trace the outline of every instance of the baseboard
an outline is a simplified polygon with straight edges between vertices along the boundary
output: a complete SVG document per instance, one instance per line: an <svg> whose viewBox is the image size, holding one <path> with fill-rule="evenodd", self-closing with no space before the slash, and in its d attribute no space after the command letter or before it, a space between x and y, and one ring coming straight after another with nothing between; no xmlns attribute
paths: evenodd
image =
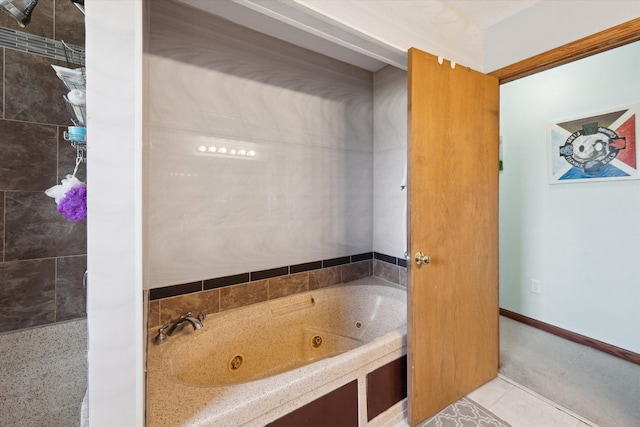
<svg viewBox="0 0 640 427"><path fill-rule="evenodd" d="M601 351L612 355L633 363L640 365L640 354L608 344L562 328L513 312L500 307L500 314L511 319L544 331L560 337Z"/></svg>

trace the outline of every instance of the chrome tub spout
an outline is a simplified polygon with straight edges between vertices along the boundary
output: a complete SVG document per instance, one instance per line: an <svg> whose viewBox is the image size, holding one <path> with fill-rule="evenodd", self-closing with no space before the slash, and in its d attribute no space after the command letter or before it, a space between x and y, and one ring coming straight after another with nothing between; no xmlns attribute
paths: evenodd
<svg viewBox="0 0 640 427"><path fill-rule="evenodd" d="M193 317L191 311L182 315L179 320L175 322L173 326L168 330L167 335L170 336L175 332L178 327L182 326L186 323L191 324L194 330L201 329L203 326L202 321L206 318L205 314L201 314L196 317Z"/></svg>

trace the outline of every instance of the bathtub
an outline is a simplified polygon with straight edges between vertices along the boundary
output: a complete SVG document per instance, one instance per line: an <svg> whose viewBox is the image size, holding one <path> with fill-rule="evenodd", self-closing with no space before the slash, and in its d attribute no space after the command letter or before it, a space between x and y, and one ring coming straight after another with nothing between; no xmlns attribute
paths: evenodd
<svg viewBox="0 0 640 427"><path fill-rule="evenodd" d="M155 331L149 333L147 369L147 425L152 426L263 426L347 384L357 384L358 422L360 426L380 426L402 420L407 403L402 400L371 420L371 414L367 415L367 375L375 370L399 359L406 354L406 288L372 277L341 285L312 291L211 315L204 320L202 329L194 331L189 327L171 336L165 344L158 346L152 343Z"/></svg>

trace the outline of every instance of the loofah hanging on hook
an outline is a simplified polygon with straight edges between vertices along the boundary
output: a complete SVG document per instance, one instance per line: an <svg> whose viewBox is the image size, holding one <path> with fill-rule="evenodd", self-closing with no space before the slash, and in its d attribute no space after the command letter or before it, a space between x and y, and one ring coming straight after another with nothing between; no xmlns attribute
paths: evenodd
<svg viewBox="0 0 640 427"><path fill-rule="evenodd" d="M79 156L76 160L76 166L72 175L66 175L66 178L61 180L61 184L52 187L46 190L45 194L50 197L54 198L57 205L57 210L66 218L70 221L76 222L87 219L86 184L76 178L77 169L82 160Z"/></svg>
<svg viewBox="0 0 640 427"><path fill-rule="evenodd" d="M74 222L84 220L87 218L86 190L86 185L83 183L73 186L60 201L57 207L58 211L69 220Z"/></svg>

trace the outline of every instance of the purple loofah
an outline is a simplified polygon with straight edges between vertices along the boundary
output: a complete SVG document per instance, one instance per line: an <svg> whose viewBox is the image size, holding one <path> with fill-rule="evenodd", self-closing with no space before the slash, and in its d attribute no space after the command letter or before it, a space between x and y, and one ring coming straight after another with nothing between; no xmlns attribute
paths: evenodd
<svg viewBox="0 0 640 427"><path fill-rule="evenodd" d="M78 185L71 188L60 201L57 208L58 211L69 220L74 222L84 220L87 218L86 189L86 185Z"/></svg>

